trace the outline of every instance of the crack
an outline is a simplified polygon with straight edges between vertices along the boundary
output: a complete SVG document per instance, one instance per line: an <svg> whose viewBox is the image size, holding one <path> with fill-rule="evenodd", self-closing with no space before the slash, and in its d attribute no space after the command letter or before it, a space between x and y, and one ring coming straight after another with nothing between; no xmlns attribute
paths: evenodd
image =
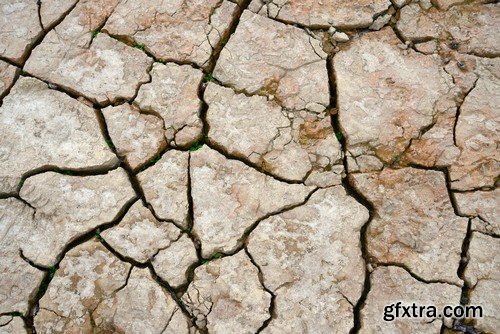
<svg viewBox="0 0 500 334"><path fill-rule="evenodd" d="M478 232L472 230L472 217L468 223L467 231L466 235L463 240L461 251L461 258L460 263L457 270L457 275L464 283L462 287L460 299L460 305L467 306L470 302L470 297L474 286L471 286L470 282L465 279L465 272L467 267L470 260L469 253L470 243L472 238L472 234ZM476 334L479 333L475 330L474 325L476 321L475 319L455 319L453 323L453 329L462 331L466 333Z"/></svg>
<svg viewBox="0 0 500 334"><path fill-rule="evenodd" d="M19 255L21 258L23 260L36 269L46 272L49 270L47 267L37 264L24 255L22 249L19 249Z"/></svg>
<svg viewBox="0 0 500 334"><path fill-rule="evenodd" d="M45 31L45 29L42 20L41 14L41 10L42 0L36 0L37 7L37 11L39 23L43 31Z"/></svg>
<svg viewBox="0 0 500 334"><path fill-rule="evenodd" d="M105 239L99 236L99 240L104 247L111 253L121 261L131 264L132 268L135 267L143 269L149 269L152 277L160 286L166 290L176 303L185 315L190 319L192 324L194 324L195 320L187 310L180 298L187 288L187 287L192 281L192 277L191 280L188 276L188 283L175 289L166 281L161 278L156 272L152 263L153 257L144 262L139 262L132 258L123 255L119 252L114 249ZM99 233L109 228L111 228L119 224L121 220L121 218L117 223L105 228L98 229ZM124 286L118 289L123 289L125 285ZM192 269L189 267L188 271ZM181 234L179 238L183 235ZM194 273L194 268L192 270ZM198 254L198 248L197 251Z"/></svg>
<svg viewBox="0 0 500 334"><path fill-rule="evenodd" d="M247 160L244 155L233 154L228 152L223 146L208 138L205 143L208 147L216 151L227 159L229 160L233 160L241 162L247 166L280 182L291 184L304 184L306 180L310 173L304 176L303 180L296 180L284 178L273 174L269 172L262 167L258 165Z"/></svg>
<svg viewBox="0 0 500 334"><path fill-rule="evenodd" d="M496 239L500 239L500 235L498 234L493 233L489 233L478 230L473 230L474 233L479 233L492 238Z"/></svg>
<svg viewBox="0 0 500 334"><path fill-rule="evenodd" d="M276 294L264 285L264 276L263 272L260 267L254 259L246 246L243 248L245 252L250 261L258 271L258 278L261 285L264 290L271 295L269 310L269 318L265 320L261 326L256 332L256 334L260 333L267 328L273 319L277 317L276 310Z"/></svg>
<svg viewBox="0 0 500 334"><path fill-rule="evenodd" d="M127 202L120 210L112 221L100 225L80 235L69 242L57 257L56 263L52 266L48 268L44 266L34 263L35 267L45 268L46 273L34 297L28 302L28 313L25 318L26 326L29 333L36 334L36 331L34 327L34 319L39 309L39 302L47 290L50 283L54 276L54 274L59 268L60 263L65 257L67 253L76 247L95 237L100 231L103 231L118 225L138 198L134 197Z"/></svg>
<svg viewBox="0 0 500 334"><path fill-rule="evenodd" d="M403 263L393 262L379 262L375 260L374 263L373 263L375 267L398 267L403 269L413 278L418 281L422 283L429 284L446 284L454 286L461 288L463 286L462 285L444 280L437 279L433 279L431 280L425 279L414 273L411 270L407 265Z"/></svg>
<svg viewBox="0 0 500 334"><path fill-rule="evenodd" d="M176 303L179 309L183 312L187 319L189 319L191 327L196 327L197 329L196 322L196 318L189 312L179 296L177 294L175 290L170 286L168 282L164 281L162 278L157 275L152 265L150 264L149 263L148 267L150 271L151 275L156 282L169 293L172 298Z"/></svg>
<svg viewBox="0 0 500 334"><path fill-rule="evenodd" d="M160 333L165 333L165 332L170 324L171 321L175 314L179 309L176 308L172 313L169 318L168 318L166 323L164 327L163 328Z"/></svg>
<svg viewBox="0 0 500 334"><path fill-rule="evenodd" d="M192 179L191 156L191 152L188 158L188 186L187 190L188 204L188 216L187 223L188 227L186 232L192 241L195 247L197 256L199 263L202 263L203 258L202 253L201 247L202 245L200 240L198 236L193 232L194 220L194 200L192 194ZM194 271L195 267L192 267L192 273L188 270L189 274L188 275L188 283L190 280L189 273L194 275Z"/></svg>
<svg viewBox="0 0 500 334"><path fill-rule="evenodd" d="M464 237L461 250L461 258L460 263L457 269L457 275L464 283L462 289L462 293L460 301L461 305L465 305L468 304L471 288L470 284L465 279L465 271L469 261L468 253L471 239L472 235L472 219L469 219L468 223L466 236Z"/></svg>
<svg viewBox="0 0 500 334"><path fill-rule="evenodd" d="M4 327L8 325L12 322L14 317L12 315L11 317L7 322L0 325L0 329L2 327ZM8 314L0 314L0 318L2 316L11 316Z"/></svg>
<svg viewBox="0 0 500 334"><path fill-rule="evenodd" d="M456 130L461 112L461 108L465 102L465 101L470 93L474 90L479 79L479 77L477 77L474 82L471 88L466 92L465 92L464 96L461 101L457 107L456 112L455 119L453 127L453 139L454 145L458 147L457 145Z"/></svg>
<svg viewBox="0 0 500 334"><path fill-rule="evenodd" d="M211 54L210 58L206 67L207 73L212 73L214 69L219 57L221 52L225 45L224 41L228 41L231 36L235 31L237 26L238 26L239 22L244 10L247 9L250 4L251 0L240 0L236 5L235 11L233 13L233 17L228 27L224 32L221 37L218 43L213 50Z"/></svg>
<svg viewBox="0 0 500 334"><path fill-rule="evenodd" d="M119 160L119 167L123 168L127 174L129 180L135 192L137 197L141 200L144 206L149 208L149 203L147 203L145 195L137 176L131 168L125 161L117 152L116 148L110 136L104 116L100 109L95 109L96 114L98 119L102 134L108 144L110 148Z"/></svg>
<svg viewBox="0 0 500 334"><path fill-rule="evenodd" d="M34 169L24 174L20 183L18 186L17 193L19 193L25 181L29 178L43 173L52 172L64 175L79 177L83 177L100 175L104 175L118 168L120 163L116 162L110 165L106 164L101 165L79 168L61 168L55 165L45 165Z"/></svg>
<svg viewBox="0 0 500 334"><path fill-rule="evenodd" d="M73 10L79 2L78 0L56 20L52 24L47 27L44 27L41 21L41 16L40 12L41 4L41 0L37 0L38 10L38 19L40 20L40 24L42 29L41 33L35 38L35 40L23 54L20 61L17 65L23 67L28 58L32 55L31 54L36 47L41 44L46 35L60 24Z"/></svg>
<svg viewBox="0 0 500 334"><path fill-rule="evenodd" d="M109 19L115 11L116 9L116 5L115 5L109 14L102 21L96 28L95 30L91 32L91 38L88 44L87 49L91 47L92 44L94 39L97 35L97 34L101 32L101 31L104 27L108 21Z"/></svg>
<svg viewBox="0 0 500 334"><path fill-rule="evenodd" d="M242 250L247 251L248 240L251 234L260 223L260 222L273 216L279 215L286 212L306 204L312 195L321 188L315 188L310 192L302 202L284 207L276 211L267 214L259 218L250 226L245 230L237 242L237 244L232 250L223 252L219 251L216 252L207 257L203 257L201 253L201 244L197 236L192 237L193 242L198 242L198 245L195 244L199 261L191 266L188 270L188 283L177 288L178 291L184 293L189 285L192 281L195 269L211 260L235 255ZM187 234L195 234L191 231Z"/></svg>
<svg viewBox="0 0 500 334"><path fill-rule="evenodd" d="M199 266L206 263L211 260L221 258L228 256L232 256L244 249L246 249L250 235L260 223L262 221L271 217L282 214L289 211L306 204L314 193L322 188L317 187L310 192L302 202L294 204L283 207L278 210L274 211L263 216L259 218L243 232L241 237L237 240L237 245L228 251L217 251L210 255L211 256L203 257L201 254L201 246L200 248L200 252L197 257L202 260L200 261L194 266L193 270Z"/></svg>
<svg viewBox="0 0 500 334"><path fill-rule="evenodd" d="M81 102L80 99L84 99L89 105L93 104L89 98L70 88L66 88L66 87L61 85L55 84L47 80L34 75L30 73L22 71L22 76L24 77L33 78L43 82L47 85L49 89L62 93L72 98Z"/></svg>
<svg viewBox="0 0 500 334"><path fill-rule="evenodd" d="M369 211L369 218L361 228L360 231L360 238L361 252L365 265L365 277L362 292L360 297L353 308L353 326L349 332L351 334L359 333L362 326L361 312L365 304L368 295L371 289L371 278L372 260L368 250L368 240L367 231L370 224L374 217L375 211L373 204L369 202L367 198L359 191L355 187L352 179L347 171L347 159L345 153L345 139L341 147L344 149L344 168L346 169L347 177L343 179L342 183L348 195L352 196L355 199ZM338 118L335 123L338 124Z"/></svg>
<svg viewBox="0 0 500 334"><path fill-rule="evenodd" d="M188 65L194 68L203 70L200 66L193 62L187 61L181 61L171 58L160 58L155 55L147 46L137 42L134 36L113 34L108 31L104 28L104 24L107 22L104 23L99 31L105 34L111 38L130 47L136 48L144 53L151 58L156 62L164 64L169 63L174 63L180 65Z"/></svg>
<svg viewBox="0 0 500 334"><path fill-rule="evenodd" d="M283 207L278 210L269 213L259 218L251 225L244 231L242 235L237 242L238 245L231 251L225 253L225 255L233 255L237 253L241 250L247 247L249 238L251 233L255 230L262 221L274 216L280 215L284 213L305 205L309 200L314 193L315 193L322 188L316 187L306 196L304 200L299 203L294 204Z"/></svg>
<svg viewBox="0 0 500 334"><path fill-rule="evenodd" d="M0 92L0 108L3 104L3 100L10 92L12 88L20 77L20 75L22 71L17 65L9 64L12 66L16 67L15 74L13 79L10 85L4 88L4 90L1 94Z"/></svg>
<svg viewBox="0 0 500 334"><path fill-rule="evenodd" d="M345 130L343 129L337 112L331 115L331 123L337 138L340 143L342 151L342 160L346 176L342 180L342 185L348 195L352 197L360 204L366 208L369 214L369 218L363 225L360 230L360 240L361 252L365 265L365 277L362 292L360 297L353 307L353 326L348 333L352 334L359 333L362 326L361 312L365 304L369 292L371 288L371 267L372 260L368 250L368 243L367 230L375 214L375 207L355 186L353 181L349 174L347 158L347 139ZM333 56L330 55L327 59L327 68L329 77L330 97L330 108L334 109L338 109L338 99L335 70L333 64Z"/></svg>
<svg viewBox="0 0 500 334"><path fill-rule="evenodd" d="M152 71L154 62L152 62L146 70L149 77L146 81L139 81L135 90L134 95L130 98L125 98L121 96L116 97L111 101L107 96L107 101L100 103L97 102L96 99L85 95L73 88L66 86L62 84L56 84L48 80L39 77L31 73L27 72L22 72L22 75L26 77L34 78L47 84L48 88L65 94L70 97L96 109L103 109L110 106L117 106L121 105L125 103L133 104L139 92L142 85L146 84L151 83L152 79L151 71Z"/></svg>

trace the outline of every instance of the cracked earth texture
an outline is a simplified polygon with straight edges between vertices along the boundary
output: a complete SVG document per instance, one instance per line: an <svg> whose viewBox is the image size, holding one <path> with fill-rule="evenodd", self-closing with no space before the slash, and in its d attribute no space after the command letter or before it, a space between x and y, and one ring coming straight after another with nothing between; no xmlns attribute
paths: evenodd
<svg viewBox="0 0 500 334"><path fill-rule="evenodd" d="M500 3L489 0L0 0L0 333L162 333L181 334L286 333L491 334L500 332L500 211L499 177L500 173ZM483 305L483 318L448 319L434 318L383 320L384 306L400 301L425 305Z"/></svg>

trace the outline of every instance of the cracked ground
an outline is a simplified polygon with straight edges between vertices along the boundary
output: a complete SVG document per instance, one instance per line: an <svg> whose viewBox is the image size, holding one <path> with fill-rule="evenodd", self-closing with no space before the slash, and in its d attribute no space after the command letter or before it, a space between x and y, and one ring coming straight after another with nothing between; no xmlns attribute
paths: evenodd
<svg viewBox="0 0 500 334"><path fill-rule="evenodd" d="M497 1L475 0L0 0L0 333L229 333L304 333L475 334L500 332L500 225L499 208L500 5ZM482 305L484 318L443 319L433 318L383 320L384 306L400 301L422 305Z"/></svg>

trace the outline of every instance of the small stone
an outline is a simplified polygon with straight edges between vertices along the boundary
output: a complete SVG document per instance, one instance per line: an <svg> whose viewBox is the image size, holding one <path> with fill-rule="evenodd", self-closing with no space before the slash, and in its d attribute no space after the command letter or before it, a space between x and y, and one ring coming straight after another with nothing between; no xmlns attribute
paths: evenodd
<svg viewBox="0 0 500 334"><path fill-rule="evenodd" d="M458 210L461 215L474 216L480 217L480 220L476 220L477 224L473 224L473 229L486 233L490 233L500 235L500 222L497 217L500 217L500 189L496 188L495 190L487 191L479 191L460 193L453 193L456 200Z"/></svg>
<svg viewBox="0 0 500 334"><path fill-rule="evenodd" d="M432 2L431 4L431 0L419 0L419 5L422 9L426 11L433 7Z"/></svg>
<svg viewBox="0 0 500 334"><path fill-rule="evenodd" d="M314 188L297 184L288 184L274 179L251 168L236 160L229 160L215 151L204 146L200 150L191 153L191 163L192 195L194 207L194 222L193 231L199 238L202 244L202 254L206 259L216 252L230 252L240 245L241 239L248 228L267 215L301 203Z"/></svg>
<svg viewBox="0 0 500 334"><path fill-rule="evenodd" d="M430 281L443 281L455 284L462 284L456 273L461 256L461 247L467 231L467 219L455 215L448 193L443 173L435 171L406 168L394 170L386 168L382 172L350 175L354 185L373 205L376 213L367 230L368 251L379 263L394 263L401 264L423 279Z"/></svg>
<svg viewBox="0 0 500 334"><path fill-rule="evenodd" d="M188 153L184 152L171 150L165 153L159 161L144 171L138 174L138 179L144 192L146 200L152 207L157 217L161 219L174 222L180 226L187 227L188 211L188 160L189 158Z"/></svg>
<svg viewBox="0 0 500 334"><path fill-rule="evenodd" d="M336 32L336 28L332 26L328 29L328 33L331 35L332 35Z"/></svg>
<svg viewBox="0 0 500 334"><path fill-rule="evenodd" d="M407 4L410 0L392 0L392 2L397 6L395 7L400 8Z"/></svg>
<svg viewBox="0 0 500 334"><path fill-rule="evenodd" d="M201 135L203 125L199 116L202 103L198 96L198 87L203 77L203 72L188 65L166 64L155 63L151 72L152 82L142 85L135 100L140 109L146 111L154 113L162 118L164 125L166 138L169 144L175 146L191 146Z"/></svg>
<svg viewBox="0 0 500 334"><path fill-rule="evenodd" d="M33 219L28 242L20 247L27 258L40 265L48 267L54 265L66 245L71 241L101 225L112 222L116 218L126 205L135 199L135 194L124 169L119 168L103 175L87 176L70 176L52 172L35 175L27 179L20 191L20 197L26 201L36 210Z"/></svg>
<svg viewBox="0 0 500 334"><path fill-rule="evenodd" d="M420 43L415 44L415 49L419 52L426 54L432 54L437 52L438 50L438 46L437 41L433 40L431 41Z"/></svg>
<svg viewBox="0 0 500 334"><path fill-rule="evenodd" d="M319 41L310 37L304 30L268 19L245 9L236 30L222 51L214 71L214 77L225 84L232 86L237 90L242 90L250 94L273 95L280 104L287 109L300 110L305 108L308 104L313 102L326 107L329 103L329 96L328 75L326 69L326 54L322 50Z"/></svg>
<svg viewBox="0 0 500 334"><path fill-rule="evenodd" d="M332 40L338 42L345 42L349 41L349 36L346 34L342 32L335 32L331 37Z"/></svg>
<svg viewBox="0 0 500 334"><path fill-rule="evenodd" d="M0 129L3 139L0 149L0 193L10 193L15 192L23 176L29 172L43 167L54 166L61 168L81 169L110 168L118 164L118 159L108 147L102 135L94 110L60 92L49 89L45 83L36 79L22 77L14 85L9 95L4 98L3 104L0 108Z"/></svg>
<svg viewBox="0 0 500 334"><path fill-rule="evenodd" d="M479 331L485 333L495 333L500 327L500 318L496 310L500 309L500 302L497 297L500 286L500 256L498 252L500 248L500 240L477 232L473 232L469 247L468 255L469 259L464 275L466 280L472 288L469 303L472 305L481 305L483 309L483 318L475 319L475 328Z"/></svg>
<svg viewBox="0 0 500 334"><path fill-rule="evenodd" d="M280 106L276 103L267 101L265 97L259 96L248 97L243 94L236 94L232 89L223 87L210 83L205 92L204 97L209 106L207 113L207 119L210 129L208 136L210 140L223 147L225 151L249 161L272 174L288 180L301 181L307 178L307 184L321 186L329 186L341 183L341 174L343 170L340 143L336 140L329 118L322 118L314 113L307 113L305 118L298 115L290 120ZM315 163L316 158L322 162ZM314 160L309 156L314 155Z"/></svg>
<svg viewBox="0 0 500 334"><path fill-rule="evenodd" d="M140 84L149 81L148 69L153 61L145 53L135 48L130 47L102 33L97 34L94 39L93 34L106 20L116 6L118 0L109 0L97 2L90 0L81 0L60 25L47 34L40 45L36 46L26 64L24 68L26 72L42 79L56 84L100 104L109 104L121 99L131 99L135 96L137 88Z"/></svg>
<svg viewBox="0 0 500 334"><path fill-rule="evenodd" d="M184 1L138 0L131 1L121 1L112 14L103 29L105 31L112 35L136 44L140 43L157 58L182 62L192 62L204 67L208 62L214 47L219 44L226 34L236 9L236 5L230 1L208 0L203 1L191 0Z"/></svg>
<svg viewBox="0 0 500 334"><path fill-rule="evenodd" d="M115 250L123 256L127 258L131 258L137 262L144 263L149 260L161 250L169 247L180 237L180 230L171 223L167 222L159 222L148 209L144 207L140 201L137 201L129 210L128 212L118 225L101 233L101 235L110 245Z"/></svg>
<svg viewBox="0 0 500 334"><path fill-rule="evenodd" d="M156 273L160 277L165 281L168 282L171 287L176 288L187 283L188 281L186 276L188 269L198 261L196 250L192 242L186 234L183 234L178 240L174 242L168 247L159 251L157 255L153 258L152 263Z"/></svg>
<svg viewBox="0 0 500 334"><path fill-rule="evenodd" d="M188 310L196 319L196 323L199 327L207 329L209 333L219 334L226 333L255 333L271 315L269 313L271 295L263 289L259 281L259 271L252 263L243 250L234 255L211 261L205 265L198 267L195 271L193 280L182 300Z"/></svg>
<svg viewBox="0 0 500 334"><path fill-rule="evenodd" d="M392 15L390 14L387 14L379 16L376 20L375 18L375 20L369 28L369 29L374 30L379 30L389 23L389 22L392 17Z"/></svg>
<svg viewBox="0 0 500 334"><path fill-rule="evenodd" d="M116 148L118 155L122 156L131 168L135 169L146 163L167 146L164 135L163 125L163 121L154 115L144 114L140 112L129 104L124 104L116 107L108 107L102 110L102 112L105 118L108 131L112 141Z"/></svg>
<svg viewBox="0 0 500 334"><path fill-rule="evenodd" d="M368 211L353 198L349 196L341 185L316 191L304 205L270 217L262 221L249 236L247 250L262 272L263 284L276 296L273 320L268 325L266 333L293 333L297 332L320 333L348 333L353 325L353 308L361 295L364 281L365 267L360 248L360 230L369 218Z"/></svg>
<svg viewBox="0 0 500 334"><path fill-rule="evenodd" d="M399 311L399 318L396 318L396 303L410 308L410 315L413 311L411 307L414 303L419 306L435 306L438 314L445 305L452 305L460 299L461 289L453 285L442 283L426 283L416 280L403 268L392 266L376 268L371 275L371 287L364 306L361 310L361 326L360 333L364 334L381 333L439 333L443 324L440 318L429 318L426 313L419 317L412 318L402 317L401 305ZM417 306L416 313L420 312Z"/></svg>

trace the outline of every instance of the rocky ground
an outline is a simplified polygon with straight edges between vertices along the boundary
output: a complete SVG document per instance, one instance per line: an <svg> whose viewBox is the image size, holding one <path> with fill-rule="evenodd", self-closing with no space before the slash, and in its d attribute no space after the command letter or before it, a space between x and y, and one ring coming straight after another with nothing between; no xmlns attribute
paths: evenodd
<svg viewBox="0 0 500 334"><path fill-rule="evenodd" d="M500 237L499 197L500 5L497 1L475 0L45 0L0 0L0 333L444 333L496 333L500 328ZM481 319L382 319L384 306L399 301L429 305L483 305L485 316Z"/></svg>

